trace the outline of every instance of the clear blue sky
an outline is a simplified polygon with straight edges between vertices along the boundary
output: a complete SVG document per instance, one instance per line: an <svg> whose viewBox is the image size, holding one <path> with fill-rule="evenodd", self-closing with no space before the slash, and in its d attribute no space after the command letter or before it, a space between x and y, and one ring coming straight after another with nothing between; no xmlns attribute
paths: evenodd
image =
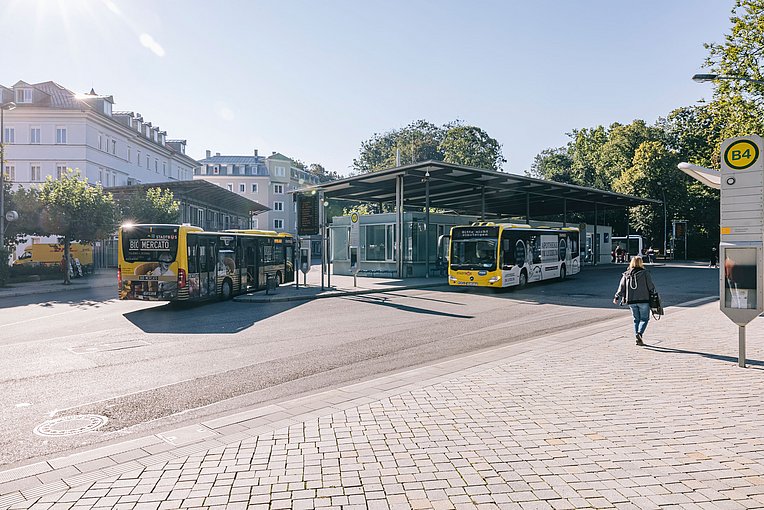
<svg viewBox="0 0 764 510"><path fill-rule="evenodd" d="M691 82L691 76L700 70L706 54L703 42L721 42L728 31L732 0L579 0L472 0L468 1L426 0L302 0L4 0L0 6L0 32L5 40L0 83L55 81L74 91L114 95L116 110L134 110L175 138L188 139L188 155L201 159L206 149L227 154L249 154L257 147L262 155L275 151L347 174L363 140L421 118L439 124L458 118L482 128L503 145L506 171L523 173L543 148L565 145L570 129L643 119L651 123L675 109L712 96L711 85Z"/></svg>

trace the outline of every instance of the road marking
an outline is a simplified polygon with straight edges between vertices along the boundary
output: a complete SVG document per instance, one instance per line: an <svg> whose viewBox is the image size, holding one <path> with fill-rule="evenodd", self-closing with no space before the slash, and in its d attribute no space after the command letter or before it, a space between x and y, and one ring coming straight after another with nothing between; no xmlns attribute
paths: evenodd
<svg viewBox="0 0 764 510"><path fill-rule="evenodd" d="M2 327L8 326L12 326L34 321L39 320L44 320L53 317L69 313L77 310L76 309L68 310L63 312L42 316L40 316L11 323L1 324Z"/></svg>

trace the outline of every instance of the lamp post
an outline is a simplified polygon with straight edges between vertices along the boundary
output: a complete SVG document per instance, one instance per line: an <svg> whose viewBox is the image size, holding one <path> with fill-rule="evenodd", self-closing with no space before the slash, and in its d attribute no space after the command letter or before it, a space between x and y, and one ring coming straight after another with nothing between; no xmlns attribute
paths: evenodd
<svg viewBox="0 0 764 510"><path fill-rule="evenodd" d="M661 190L663 200L664 218L663 241L663 250L664 260L666 260L667 252L666 253L667 245L667 213L665 193L665 189L660 181L656 181Z"/></svg>
<svg viewBox="0 0 764 510"><path fill-rule="evenodd" d="M14 102L0 103L0 252L4 253L5 243L5 180L4 157L5 142L4 121L4 111L8 110L12 110L16 108L16 104ZM0 260L0 263L6 263L6 260Z"/></svg>
<svg viewBox="0 0 764 510"><path fill-rule="evenodd" d="M742 76L726 75L712 74L695 74L692 78L693 81L700 83L702 83L719 80L745 81L758 84L760 85L764 85L764 81L750 78Z"/></svg>

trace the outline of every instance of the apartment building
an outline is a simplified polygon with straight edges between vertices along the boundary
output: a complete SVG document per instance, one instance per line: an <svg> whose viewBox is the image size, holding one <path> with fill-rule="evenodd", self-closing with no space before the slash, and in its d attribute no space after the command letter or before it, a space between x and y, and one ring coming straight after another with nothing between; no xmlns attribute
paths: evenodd
<svg viewBox="0 0 764 510"><path fill-rule="evenodd" d="M296 166L293 160L276 152L267 157L259 155L256 149L252 155L222 155L218 152L214 155L208 150L204 159L200 160L194 174L194 178L208 181L251 200L267 206L271 209L252 217L252 228L283 231L296 233L296 221L295 206L290 191L314 184L318 184L318 177L303 170Z"/></svg>
<svg viewBox="0 0 764 510"><path fill-rule="evenodd" d="M191 180L197 163L186 154L186 140L168 139L166 132L146 120L138 113L113 110L114 98L98 94L93 90L85 94L77 94L52 81L33 84L20 81L10 87L0 85L0 103L15 102L15 109L4 111L5 175L14 185L28 187L45 181L47 176L59 177L68 168L77 169L92 183L99 182L105 187Z"/></svg>

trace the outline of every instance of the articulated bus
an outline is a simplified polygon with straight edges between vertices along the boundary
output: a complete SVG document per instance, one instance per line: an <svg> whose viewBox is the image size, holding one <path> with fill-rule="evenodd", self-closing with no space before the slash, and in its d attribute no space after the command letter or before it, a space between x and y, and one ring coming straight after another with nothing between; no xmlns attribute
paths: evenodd
<svg viewBox="0 0 764 510"><path fill-rule="evenodd" d="M568 275L576 274L581 270L579 228L560 228L532 227L527 225L478 222L468 226L456 226L451 228L448 268L448 283L454 286L478 286L500 288L515 286L523 287L528 283L553 278L563 279Z"/></svg>
<svg viewBox="0 0 764 510"><path fill-rule="evenodd" d="M266 288L267 280L275 278L278 284L294 281L294 239L290 234L256 230L235 230L209 233L191 225L147 224L125 225L119 228L119 251L118 284L119 298L123 300L191 301L214 298L229 299L234 295Z"/></svg>

